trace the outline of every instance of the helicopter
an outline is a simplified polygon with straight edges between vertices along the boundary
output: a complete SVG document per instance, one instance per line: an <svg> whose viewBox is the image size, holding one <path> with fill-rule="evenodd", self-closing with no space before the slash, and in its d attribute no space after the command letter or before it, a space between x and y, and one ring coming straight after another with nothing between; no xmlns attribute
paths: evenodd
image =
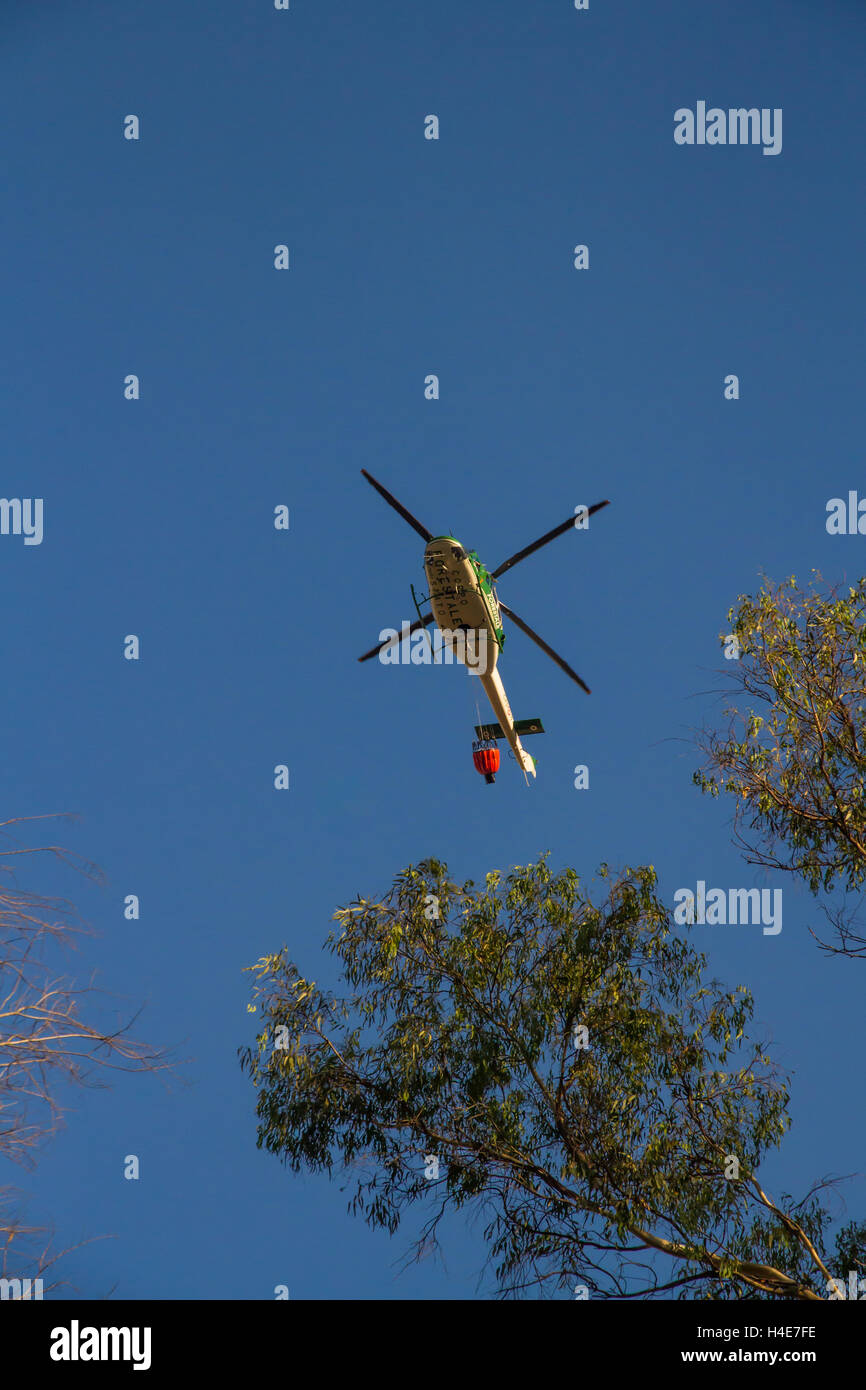
<svg viewBox="0 0 866 1390"><path fill-rule="evenodd" d="M515 720L496 664L505 641L503 614L541 648L587 694L591 689L562 657L496 595L496 582L503 574L554 539L572 529L583 529L589 517L610 504L608 498L589 507L576 508L574 515L510 557L492 571L488 571L475 552L468 550L451 534L435 536L363 467L361 473L376 491L426 542L423 564L430 593L419 600L412 588L418 620L391 634L357 659L366 662L433 622L468 670L479 678L496 718L496 722L474 726L477 738L473 745L473 761L490 785L499 769L498 741L506 739L527 781L536 775L535 759L523 747L520 736L544 732L540 719ZM431 611L422 616L420 603L430 601Z"/></svg>

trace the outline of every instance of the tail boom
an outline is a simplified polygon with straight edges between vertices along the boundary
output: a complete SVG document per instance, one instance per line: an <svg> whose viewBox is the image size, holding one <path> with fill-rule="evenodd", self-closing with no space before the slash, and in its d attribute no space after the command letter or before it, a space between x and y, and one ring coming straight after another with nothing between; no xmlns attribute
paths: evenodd
<svg viewBox="0 0 866 1390"><path fill-rule="evenodd" d="M498 669L494 669L478 676L492 707L506 739L524 773L536 776L535 762L524 748L515 729L513 716Z"/></svg>

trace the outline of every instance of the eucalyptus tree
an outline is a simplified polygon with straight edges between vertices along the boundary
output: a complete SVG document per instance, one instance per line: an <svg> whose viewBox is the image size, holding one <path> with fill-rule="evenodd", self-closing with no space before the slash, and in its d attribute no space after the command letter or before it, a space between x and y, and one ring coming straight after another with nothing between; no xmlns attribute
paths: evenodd
<svg viewBox="0 0 866 1390"><path fill-rule="evenodd" d="M749 1036L753 1002L744 986L729 991L705 977L705 958L673 931L651 867L609 873L585 888L574 869L554 874L543 856L539 862L458 885L435 859L401 871L381 899L361 897L337 911L327 946L337 963L340 989L324 988L300 971L284 950L257 961L250 1006L261 1022L255 1044L241 1050L241 1062L257 1088L258 1143L294 1171L325 1172L348 1185L350 1210L394 1234L411 1208L418 1217L409 1259L435 1249L447 1214L481 1212L486 1266L502 1295L526 1292L591 1296L821 1299L832 1276L826 1241L830 1220L819 1186L800 1201L770 1197L758 1172L789 1126L787 1086L762 1044ZM850 1227L845 1254L862 1247L863 1229Z"/></svg>
<svg viewBox="0 0 866 1390"><path fill-rule="evenodd" d="M697 740L706 762L693 778L710 795L728 794L733 800L734 837L749 862L802 877L835 927L835 941L820 943L826 951L866 959L866 940L859 917L866 861L866 578L845 589L824 587L817 573L808 588L799 588L793 576L780 585L765 579L757 596L742 595L729 613L730 631L725 638L730 695L720 727L702 729Z"/></svg>

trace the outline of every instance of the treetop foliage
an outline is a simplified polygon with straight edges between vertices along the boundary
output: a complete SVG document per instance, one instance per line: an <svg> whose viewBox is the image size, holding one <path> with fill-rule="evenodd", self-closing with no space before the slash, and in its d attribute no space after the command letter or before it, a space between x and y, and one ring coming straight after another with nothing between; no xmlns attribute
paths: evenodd
<svg viewBox="0 0 866 1390"><path fill-rule="evenodd" d="M814 895L838 887L848 895L858 893L866 878L866 578L845 589L824 589L817 571L807 589L799 588L793 576L780 585L766 579L757 597L742 595L728 614L740 645L740 658L729 670L737 695L726 710L727 728L702 731L697 741L707 763L693 778L705 793L733 795L735 838L750 862L802 875ZM842 944L828 948L852 956L866 957L866 939L853 930L850 898L841 912L828 910Z"/></svg>
<svg viewBox="0 0 866 1390"><path fill-rule="evenodd" d="M338 995L303 976L284 950L256 963L254 995L264 1020L255 1045L242 1051L242 1062L257 1087L258 1143L296 1170L339 1172L350 1187L350 1206L373 1226L396 1231L407 1208L417 1204L425 1217L415 1256L431 1250L444 1214L470 1206L483 1213L488 1261L501 1292L568 1287L575 1282L604 1297L632 1289L714 1297L821 1297L827 1270L821 1244L826 1215L816 1199L779 1206L763 1190L756 1175L763 1157L778 1146L788 1125L786 1086L760 1043L747 1037L754 1003L745 987L728 990L705 978L705 958L672 929L651 866L601 874L588 890L570 867L555 875L543 855L535 864L488 874L483 884L451 882L445 865L431 859L400 872L382 900L361 897L337 911L328 947L338 964L343 991ZM671 1284L661 1267L677 1267Z"/></svg>

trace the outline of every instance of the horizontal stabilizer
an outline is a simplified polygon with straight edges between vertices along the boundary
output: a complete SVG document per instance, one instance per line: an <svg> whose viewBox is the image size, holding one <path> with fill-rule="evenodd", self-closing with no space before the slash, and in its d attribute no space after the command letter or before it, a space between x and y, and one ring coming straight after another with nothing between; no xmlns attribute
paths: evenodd
<svg viewBox="0 0 866 1390"><path fill-rule="evenodd" d="M514 721L514 731L518 736L545 732L539 717L534 719L518 720ZM504 739L505 735L499 723L491 723L475 726L476 735L480 739Z"/></svg>

